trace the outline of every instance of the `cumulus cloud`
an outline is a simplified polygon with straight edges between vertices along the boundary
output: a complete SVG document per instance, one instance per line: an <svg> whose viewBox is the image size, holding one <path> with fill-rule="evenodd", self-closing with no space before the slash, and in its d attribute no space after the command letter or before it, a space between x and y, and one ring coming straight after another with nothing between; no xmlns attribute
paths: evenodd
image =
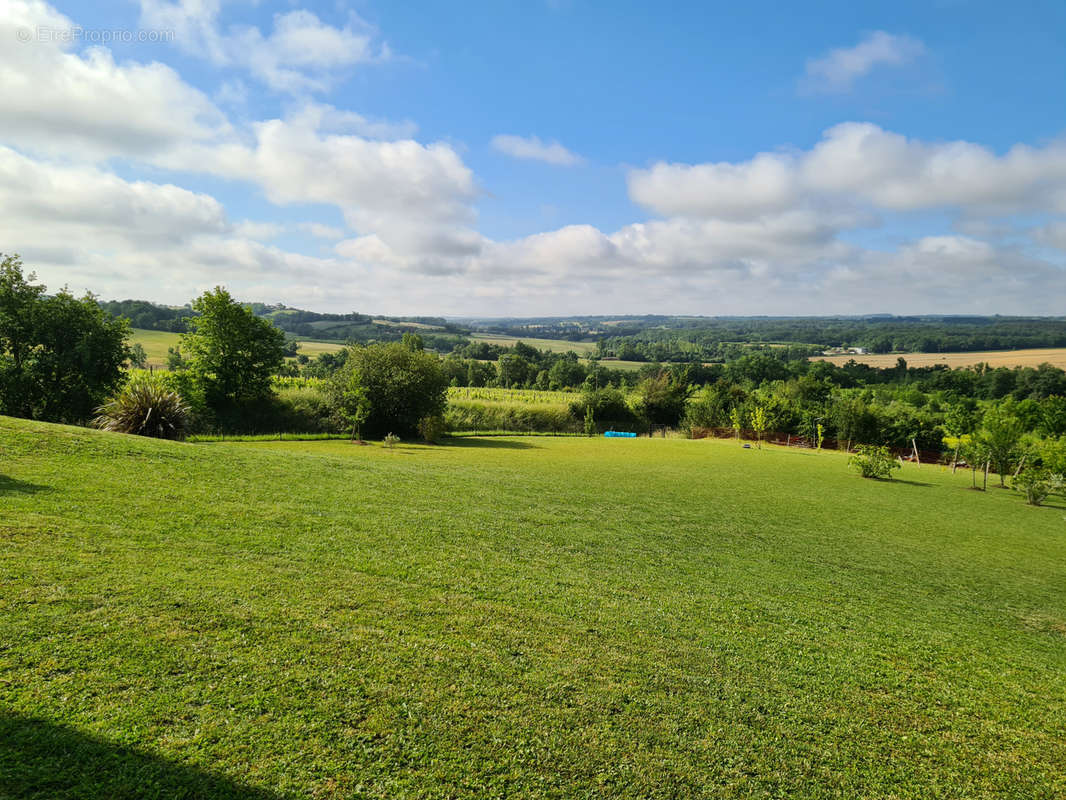
<svg viewBox="0 0 1066 800"><path fill-rule="evenodd" d="M856 81L865 76L878 67L897 67L911 63L925 52L925 46L921 41L909 36L891 34L884 31L876 31L865 36L854 46L833 49L821 57L808 60L801 86L804 90L826 92L844 92L850 90Z"/></svg>
<svg viewBox="0 0 1066 800"><path fill-rule="evenodd" d="M42 37L21 44L17 34L41 29L70 30L75 23L39 0L4 0L0 17L0 94L3 98L3 141L29 150L68 157L103 158L118 156L144 158L172 146L179 141L209 141L223 134L229 126L224 116L203 93L184 82L174 70L162 64L116 63L109 49L92 47L83 53L74 52L58 38Z"/></svg>
<svg viewBox="0 0 1066 800"><path fill-rule="evenodd" d="M742 163L676 164L661 163L629 172L628 182L631 199L663 215L737 217L773 212L798 206L863 204L877 210L908 211L936 208L956 208L987 214L1066 211L1066 142L1055 142L1039 148L1019 144L1001 156L968 141L929 143L911 139L868 123L843 123L827 130L820 142L807 152L762 153Z"/></svg>
<svg viewBox="0 0 1066 800"><path fill-rule="evenodd" d="M188 52L206 58L218 66L246 69L251 75L273 89L286 92L316 92L328 90L335 82L338 71L356 65L387 60L392 54L386 43L378 44L376 30L352 12L343 28L327 24L311 11L300 9L274 15L272 31L266 36L255 26L233 26L222 32L218 21L220 0L141 0L141 20L143 26L175 31L175 42Z"/></svg>
<svg viewBox="0 0 1066 800"><path fill-rule="evenodd" d="M19 251L48 283L178 303L221 281L248 299L277 300L318 308L403 313L775 313L842 313L877 310L1060 313L1066 294L1061 251L1066 243L1066 144L1018 145L1002 154L968 141L927 143L862 122L834 126L810 149L765 152L737 162L661 163L628 171L629 196L657 217L607 230L579 223L501 242L477 231L476 206L485 199L470 168L451 144L416 141L414 123L378 120L303 98L275 118L233 123L202 93L165 65L115 61L107 49L81 51L49 42L0 48L0 119L0 238L6 251ZM145 2L159 26L184 29L212 63L253 68L229 49L241 34L253 43L281 36L273 68L299 73L291 88L333 73L341 57L327 42L318 61L294 53L319 41L298 38L317 29L309 17L287 19L269 35L219 29L217 2ZM181 187L190 175L210 175L252 188L295 217L232 221L217 198ZM930 210L956 218L949 234L906 237L864 247L864 232L886 218ZM6 0L3 36L19 25L66 25L71 22L39 0ZM556 142L499 136L512 155L566 165L580 158ZM268 242L293 233L316 237L319 257L285 250ZM131 180L109 171L111 160L122 159L123 175L140 169L154 180ZM217 96L238 105L244 90L238 78ZM374 35L357 58L381 55ZM314 218L322 205L328 207L328 225Z"/></svg>
<svg viewBox="0 0 1066 800"><path fill-rule="evenodd" d="M535 160L559 166L574 166L584 163L584 159L566 148L556 141L544 142L537 136L524 137L515 135L501 134L494 137L491 141L491 145L495 150L515 158L526 160Z"/></svg>

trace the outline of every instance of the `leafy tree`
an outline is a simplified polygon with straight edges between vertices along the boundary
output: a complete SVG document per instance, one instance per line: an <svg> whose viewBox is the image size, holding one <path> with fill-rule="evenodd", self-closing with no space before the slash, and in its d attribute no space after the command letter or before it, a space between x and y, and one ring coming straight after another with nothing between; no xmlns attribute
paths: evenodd
<svg viewBox="0 0 1066 800"><path fill-rule="evenodd" d="M186 353L191 378L201 386L208 406L216 411L239 407L251 401L264 399L271 394L271 377L283 363L285 355L285 337L283 332L267 320L254 315L251 310L236 302L225 288L217 287L197 298L192 307L200 316L188 320L193 330L182 337L182 345Z"/></svg>
<svg viewBox="0 0 1066 800"><path fill-rule="evenodd" d="M362 427L374 436L393 431L405 436L418 435L420 421L426 416L443 415L448 381L435 354L411 349L400 342L348 347L345 364L333 375L332 384L341 389L331 392L335 398L363 390L369 408Z"/></svg>
<svg viewBox="0 0 1066 800"><path fill-rule="evenodd" d="M596 426L594 412L594 408L592 404L587 404L586 406L583 426L585 435L591 437L595 435L596 431Z"/></svg>
<svg viewBox="0 0 1066 800"><path fill-rule="evenodd" d="M647 378L639 384L637 407L640 414L652 424L676 426L684 413L686 402L693 391L684 376L679 377L668 371L662 370L654 377Z"/></svg>
<svg viewBox="0 0 1066 800"><path fill-rule="evenodd" d="M999 475L1001 487L1005 487L1005 478L1018 454L1024 430L1022 424L1006 405L1000 404L989 408L983 417L981 427L977 434L977 439L983 444L993 468Z"/></svg>
<svg viewBox="0 0 1066 800"><path fill-rule="evenodd" d="M730 410L729 417L731 426L734 431L735 438L739 440L741 435L742 425L742 418L741 411L739 406L735 406Z"/></svg>
<svg viewBox="0 0 1066 800"><path fill-rule="evenodd" d="M124 365L130 354L126 342L129 335L129 320L116 318L102 309L91 294L77 299L66 288L48 297L44 285L34 284L34 274L24 276L21 260L16 256L5 256L0 263L0 413L49 421L82 422L90 418L94 409L122 382Z"/></svg>
<svg viewBox="0 0 1066 800"><path fill-rule="evenodd" d="M129 360L132 367L142 369L146 368L147 362L147 354L142 344L138 342L130 346L130 353Z"/></svg>
<svg viewBox="0 0 1066 800"><path fill-rule="evenodd" d="M181 352L180 347L168 347L167 358L167 369L173 372L179 372L188 368L188 364Z"/></svg>
<svg viewBox="0 0 1066 800"><path fill-rule="evenodd" d="M336 374L327 386L328 399L335 413L343 423L352 427L352 441L362 441L361 428L369 416L371 409L366 387L358 370L354 368L342 370Z"/></svg>
<svg viewBox="0 0 1066 800"><path fill-rule="evenodd" d="M757 445L761 450L761 440L767 428L767 415L764 406L756 406L751 415L751 425L756 434Z"/></svg>

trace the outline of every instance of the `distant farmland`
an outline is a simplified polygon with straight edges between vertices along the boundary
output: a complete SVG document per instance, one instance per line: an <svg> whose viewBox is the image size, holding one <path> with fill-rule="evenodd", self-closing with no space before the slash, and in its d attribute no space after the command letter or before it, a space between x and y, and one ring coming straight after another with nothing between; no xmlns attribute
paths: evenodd
<svg viewBox="0 0 1066 800"><path fill-rule="evenodd" d="M1051 348L1047 349L1026 349L1006 351L965 352L945 353L916 353L864 355L817 356L810 359L828 361L838 365L844 364L851 360L881 368L893 367L900 357L904 358L909 366L916 367L932 366L942 364L953 368L985 363L993 367L1037 366L1043 363L1049 363L1056 367L1066 369L1066 348Z"/></svg>
<svg viewBox="0 0 1066 800"><path fill-rule="evenodd" d="M572 351L580 355L586 356L596 351L596 343L553 339L544 339L533 337L518 337L489 333L475 333L470 336L471 341L478 342L484 342L504 347L512 347L519 341L536 348L553 352L564 352Z"/></svg>

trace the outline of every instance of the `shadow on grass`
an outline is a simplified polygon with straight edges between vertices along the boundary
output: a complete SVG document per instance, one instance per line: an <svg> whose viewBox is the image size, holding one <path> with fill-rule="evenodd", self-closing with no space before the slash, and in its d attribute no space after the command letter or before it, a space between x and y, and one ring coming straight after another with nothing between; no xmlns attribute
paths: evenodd
<svg viewBox="0 0 1066 800"><path fill-rule="evenodd" d="M0 474L0 495L17 493L26 494L31 494L47 490L48 487L18 480L2 474Z"/></svg>
<svg viewBox="0 0 1066 800"><path fill-rule="evenodd" d="M891 480L886 482L922 487L932 487L933 484L925 482L910 480L899 478L892 478Z"/></svg>
<svg viewBox="0 0 1066 800"><path fill-rule="evenodd" d="M440 440L438 446L449 447L455 447L497 449L537 449L537 446L526 441L517 441L513 439L502 439L491 437L463 436L459 437L447 437Z"/></svg>
<svg viewBox="0 0 1066 800"><path fill-rule="evenodd" d="M229 800L277 800L277 795L263 790L244 786L228 779L170 761L132 748L116 744L45 720L0 712L0 798L27 798L57 800L131 800L145 798L182 798L189 800L204 798L225 798Z"/></svg>

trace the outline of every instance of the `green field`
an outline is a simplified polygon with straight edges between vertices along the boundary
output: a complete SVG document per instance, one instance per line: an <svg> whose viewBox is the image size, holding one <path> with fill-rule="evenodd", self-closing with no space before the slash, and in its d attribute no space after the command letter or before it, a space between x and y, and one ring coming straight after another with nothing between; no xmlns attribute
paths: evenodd
<svg viewBox="0 0 1066 800"><path fill-rule="evenodd" d="M596 351L596 342L573 342L565 340L519 337L508 336L500 334L482 333L476 333L469 336L472 342L485 342L503 347L512 347L519 341L537 349L563 353L572 351L584 357Z"/></svg>
<svg viewBox="0 0 1066 800"><path fill-rule="evenodd" d="M140 343L145 349L149 366L157 369L161 368L165 369L167 364L168 348L180 346L181 334L170 332L140 329L132 329L129 344Z"/></svg>
<svg viewBox="0 0 1066 800"><path fill-rule="evenodd" d="M968 475L908 465L894 482L865 481L850 473L841 454L779 449L746 450L729 441L555 438L452 439L444 446L361 447L344 441L175 444L0 418L0 797L81 798L497 797L1054 798L1066 796L1066 526L1063 507L1027 508L1013 491L971 492Z"/></svg>
<svg viewBox="0 0 1066 800"><path fill-rule="evenodd" d="M181 334L169 332L140 329L132 329L129 344L140 343L144 348L148 357L148 365L158 369L166 369L168 348L180 346ZM345 345L333 342L307 341L300 340L298 352L313 358L319 354L337 352L342 349Z"/></svg>

